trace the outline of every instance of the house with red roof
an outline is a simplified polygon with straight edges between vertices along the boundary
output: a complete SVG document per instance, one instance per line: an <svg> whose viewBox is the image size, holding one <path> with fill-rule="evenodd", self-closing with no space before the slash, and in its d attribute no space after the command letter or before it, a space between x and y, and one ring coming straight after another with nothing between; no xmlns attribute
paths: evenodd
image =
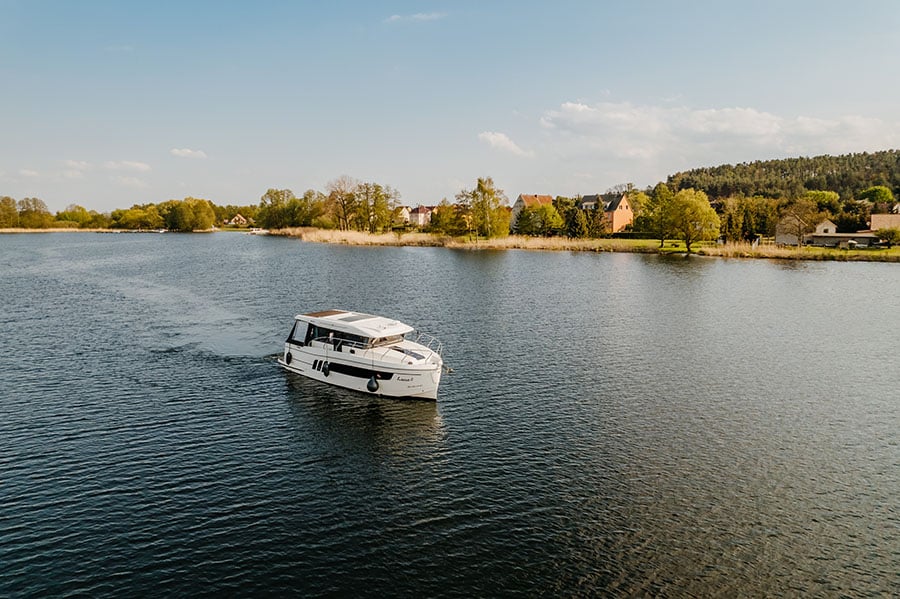
<svg viewBox="0 0 900 599"><path fill-rule="evenodd" d="M520 194L512 207L510 215L510 232L515 231L518 217L521 212L527 207L537 207L543 205L552 205L553 201L553 197L549 195L540 195Z"/></svg>

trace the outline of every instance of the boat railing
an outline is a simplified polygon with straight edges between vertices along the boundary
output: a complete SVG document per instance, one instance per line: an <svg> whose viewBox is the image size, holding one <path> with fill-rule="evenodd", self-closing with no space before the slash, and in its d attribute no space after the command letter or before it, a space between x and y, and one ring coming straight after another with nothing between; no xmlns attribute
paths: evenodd
<svg viewBox="0 0 900 599"><path fill-rule="evenodd" d="M412 341L424 346L441 357L442 355L443 346L442 342L433 336L416 331L415 333L416 337Z"/></svg>
<svg viewBox="0 0 900 599"><path fill-rule="evenodd" d="M356 341L339 338L324 336L312 338L310 342L314 342L332 345L335 350L339 351L346 347L356 349L360 349L364 350L369 348L367 345Z"/></svg>
<svg viewBox="0 0 900 599"><path fill-rule="evenodd" d="M311 339L312 342L332 345L336 351L341 351L345 348L374 351L383 350L380 354L383 356L388 354L392 349L393 343L389 345L375 346L356 341L339 338L324 336ZM420 344L436 354L442 357L443 344L436 338L430 335L416 331L414 335L411 335L407 340Z"/></svg>

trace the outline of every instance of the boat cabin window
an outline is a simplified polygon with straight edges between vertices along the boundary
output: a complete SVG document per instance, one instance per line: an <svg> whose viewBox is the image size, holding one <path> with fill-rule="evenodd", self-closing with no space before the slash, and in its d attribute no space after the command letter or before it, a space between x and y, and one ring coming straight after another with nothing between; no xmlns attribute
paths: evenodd
<svg viewBox="0 0 900 599"><path fill-rule="evenodd" d="M376 347L394 344L399 342L403 340L403 335L394 335L392 336L378 338L374 339L372 346Z"/></svg>
<svg viewBox="0 0 900 599"><path fill-rule="evenodd" d="M330 342L336 345L345 345L351 347L368 347L370 342L369 338L357 335L334 330L324 327L313 325L309 325L309 329L306 334L306 342L314 340L320 342Z"/></svg>

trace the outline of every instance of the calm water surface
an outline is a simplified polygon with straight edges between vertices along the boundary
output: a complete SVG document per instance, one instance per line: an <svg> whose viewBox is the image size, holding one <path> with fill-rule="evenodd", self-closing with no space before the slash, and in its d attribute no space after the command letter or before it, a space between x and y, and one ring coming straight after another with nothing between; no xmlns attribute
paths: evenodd
<svg viewBox="0 0 900 599"><path fill-rule="evenodd" d="M678 259L622 254L341 247L219 232L211 235L46 234L0 237L0 596L192 595L414 596L887 596L900 589L900 268L896 265ZM437 402L379 400L283 373L274 361L295 313L334 306L398 317L442 339L452 374L444 378Z"/></svg>

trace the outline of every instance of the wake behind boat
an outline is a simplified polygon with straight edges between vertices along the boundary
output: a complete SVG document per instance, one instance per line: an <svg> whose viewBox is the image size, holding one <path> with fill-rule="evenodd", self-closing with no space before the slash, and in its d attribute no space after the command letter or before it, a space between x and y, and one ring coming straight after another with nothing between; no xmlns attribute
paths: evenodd
<svg viewBox="0 0 900 599"><path fill-rule="evenodd" d="M435 400L443 368L442 346L436 339L416 332L411 326L389 318L344 310L327 310L297 315L285 344L283 356L277 361L287 370L317 380L365 393L393 397L409 397Z"/></svg>

